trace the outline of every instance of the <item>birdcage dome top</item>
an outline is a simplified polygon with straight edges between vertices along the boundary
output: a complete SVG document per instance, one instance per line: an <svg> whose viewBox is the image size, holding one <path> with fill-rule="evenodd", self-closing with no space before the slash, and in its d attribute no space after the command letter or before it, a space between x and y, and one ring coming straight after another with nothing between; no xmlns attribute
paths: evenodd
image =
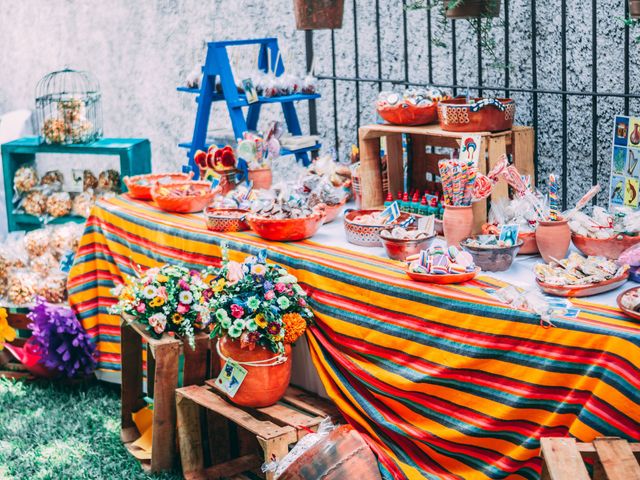
<svg viewBox="0 0 640 480"><path fill-rule="evenodd" d="M80 71L66 68L61 70L49 73L42 78L38 83L36 87L36 101L43 100L54 101L75 98L86 98L96 99L100 97L100 88L97 80L91 73L84 71Z"/></svg>

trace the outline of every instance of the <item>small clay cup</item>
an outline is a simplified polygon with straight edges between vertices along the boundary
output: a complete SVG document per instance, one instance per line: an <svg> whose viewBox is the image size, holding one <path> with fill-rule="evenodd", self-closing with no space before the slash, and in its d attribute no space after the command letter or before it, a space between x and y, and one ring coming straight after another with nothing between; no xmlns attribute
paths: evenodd
<svg viewBox="0 0 640 480"><path fill-rule="evenodd" d="M448 245L458 247L461 241L471 236L473 228L474 219L472 206L452 206L444 205L443 224L444 235Z"/></svg>
<svg viewBox="0 0 640 480"><path fill-rule="evenodd" d="M536 242L540 253L545 262L550 262L552 257L556 259L562 259L566 257L571 241L571 232L569 228L567 220L559 220L557 221L540 221L536 230Z"/></svg>
<svg viewBox="0 0 640 480"><path fill-rule="evenodd" d="M271 188L272 182L272 172L270 168L259 168L261 169L248 170L248 180L253 182L253 189L262 189L267 190Z"/></svg>

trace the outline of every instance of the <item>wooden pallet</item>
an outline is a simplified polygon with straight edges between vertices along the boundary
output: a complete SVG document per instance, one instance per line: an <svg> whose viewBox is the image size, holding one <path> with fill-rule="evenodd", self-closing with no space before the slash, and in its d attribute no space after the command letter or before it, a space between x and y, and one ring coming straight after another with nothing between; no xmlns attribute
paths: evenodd
<svg viewBox="0 0 640 480"><path fill-rule="evenodd" d="M316 430L321 421L328 416L336 421L341 417L335 406L328 401L294 387L289 387L283 399L275 405L258 409L242 408L233 404L217 391L213 381L208 381L206 387L192 386L176 390L178 440L184 478L189 480L214 479L228 477L247 471L259 472L259 467L266 459L270 461L282 459L288 452L289 447L311 431ZM208 434L203 439L201 416L202 408L206 412ZM269 472L264 475L267 480L272 480L274 474ZM229 447L235 443L237 447L233 453ZM207 462L212 466L206 467Z"/></svg>
<svg viewBox="0 0 640 480"><path fill-rule="evenodd" d="M596 438L592 443L578 443L572 438L541 438L541 453L543 464L541 478L543 480L605 480L640 480L640 443L629 444L626 440L615 437ZM590 477L584 462L585 458L594 460L593 477Z"/></svg>
<svg viewBox="0 0 640 480"><path fill-rule="evenodd" d="M360 209L378 208L384 204L382 170L380 158L380 139L384 136L386 140L387 170L389 189L393 194L404 189L404 180L402 134L410 135L410 160L408 174L409 188L436 190L442 187L426 180L429 174L434 181L439 174L437 163L439 159L449 156L427 152L427 147L458 148L462 138L471 135L481 136L479 170L484 173L491 169L503 154L508 153L512 155L513 163L522 175L530 175L534 183L534 131L532 127L515 126L510 130L499 132L479 132L469 133L443 131L439 125L415 126L403 126L383 124L360 126L359 133L360 161L359 173L360 179ZM487 201L474 202L475 229L477 230L487 219ZM508 196L508 186L503 182L499 182L495 187L491 198L496 199Z"/></svg>
<svg viewBox="0 0 640 480"><path fill-rule="evenodd" d="M0 377L19 379L34 379L27 369L23 367L21 363L16 360L8 351L5 350L0 353ZM26 313L20 313L9 310L7 313L7 321L10 326L19 331L28 331L29 320ZM18 331L19 335L11 344L19 347L23 346L27 339L26 335L21 335Z"/></svg>
<svg viewBox="0 0 640 480"><path fill-rule="evenodd" d="M161 339L153 339L140 324L122 322L121 329L121 439L128 450L135 456L135 449L132 445L140 436L131 415L145 406L143 390L143 344L147 346L147 395L153 398L153 430L151 460L140 460L143 469L147 472L153 473L170 470L174 467L176 457L175 444L175 427L176 421L175 390L178 386L179 374L179 356L184 355L183 385L202 384L207 377L208 371L209 336L203 333L196 335L196 349L192 350L187 343L165 334Z"/></svg>

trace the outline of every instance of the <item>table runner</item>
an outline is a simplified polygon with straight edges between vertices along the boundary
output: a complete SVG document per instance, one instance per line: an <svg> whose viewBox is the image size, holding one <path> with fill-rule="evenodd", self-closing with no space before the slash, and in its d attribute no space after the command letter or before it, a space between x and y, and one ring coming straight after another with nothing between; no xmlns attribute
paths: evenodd
<svg viewBox="0 0 640 480"><path fill-rule="evenodd" d="M366 435L380 460L381 470L387 478L538 478L540 466L538 455L540 436L574 436L584 442L605 434L640 441L640 327L622 316L616 308L577 300L573 302L581 311L578 318L555 318L553 328L542 327L535 316L502 306L489 293L502 284L486 276L464 285L442 286L415 283L406 278L399 263L309 241L290 243L267 242L251 233L215 234L206 230L202 216L166 214L150 204L123 196L97 203L90 216L69 279L70 302L99 349L99 368L110 372L119 370L119 319L106 311L114 301L109 288L138 265L144 268L177 261L196 268L220 263L221 243L226 241L232 260L269 248L269 259L290 269L310 293L310 303L318 319L307 335L313 360L328 393L352 425Z"/></svg>

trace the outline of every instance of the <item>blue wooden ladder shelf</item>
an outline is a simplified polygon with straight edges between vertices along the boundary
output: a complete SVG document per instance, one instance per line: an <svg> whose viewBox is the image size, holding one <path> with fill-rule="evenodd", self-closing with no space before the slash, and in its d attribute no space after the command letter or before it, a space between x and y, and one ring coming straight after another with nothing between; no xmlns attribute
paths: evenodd
<svg viewBox="0 0 640 480"><path fill-rule="evenodd" d="M298 93L284 96L268 97L259 96L258 102L249 104L244 94L238 93L228 54L227 47L256 44L260 46L258 57L258 68L264 72L272 71L277 76L281 76L285 71L276 38L255 39L212 42L208 42L208 49L200 88L178 87L178 91L197 94L196 101L198 105L193 137L191 143L179 143L180 147L188 149L189 164L197 174L198 170L194 162L194 155L197 150L206 150L209 146L206 141L212 102L226 101L234 133L236 139L242 138L244 132L257 129L262 104L280 102L289 134L296 136L302 135L301 129L294 103L297 101L318 99L321 95ZM308 166L310 161L308 153L320 148L320 143L313 146L292 151L285 149L280 150L282 155L294 154L297 160ZM216 92L216 77L220 77L222 93ZM247 108L246 117L243 108Z"/></svg>

